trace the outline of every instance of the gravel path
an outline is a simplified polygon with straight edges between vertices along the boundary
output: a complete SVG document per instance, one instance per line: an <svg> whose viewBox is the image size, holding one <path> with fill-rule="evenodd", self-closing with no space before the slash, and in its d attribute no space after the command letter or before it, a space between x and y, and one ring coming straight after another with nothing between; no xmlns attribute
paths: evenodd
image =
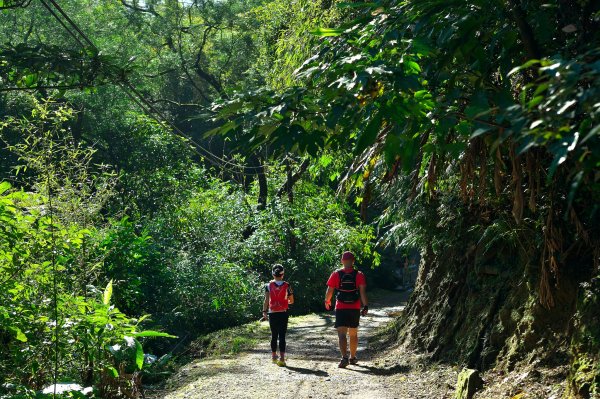
<svg viewBox="0 0 600 399"><path fill-rule="evenodd" d="M337 365L340 356L337 347L337 336L333 326L334 318L332 313L310 315L291 318L288 333L287 367L279 367L271 362L268 342L263 342L253 349L237 356L198 360L183 366L167 385L172 387L151 397L171 399L222 398L291 398L295 399L312 398L373 398L384 399L391 398L450 398L453 393L449 381L455 381L456 372L448 366L437 370L424 370L415 365L414 357L410 361L408 353L400 364L398 353L375 351L373 347L377 342L376 333L403 310L407 295L403 293L384 292L371 299L369 315L362 318L359 333L358 365L350 366L346 369L339 369Z"/></svg>

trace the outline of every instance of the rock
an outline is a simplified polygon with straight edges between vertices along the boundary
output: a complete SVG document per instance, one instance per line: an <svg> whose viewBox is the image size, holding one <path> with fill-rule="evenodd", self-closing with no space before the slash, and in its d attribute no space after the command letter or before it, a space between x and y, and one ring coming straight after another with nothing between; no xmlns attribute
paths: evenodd
<svg viewBox="0 0 600 399"><path fill-rule="evenodd" d="M472 399L475 392L483 387L483 381L480 376L478 371L473 369L463 369L458 376L457 381L455 395L455 399Z"/></svg>
<svg viewBox="0 0 600 399"><path fill-rule="evenodd" d="M591 398L596 399L600 397L600 317L598 311L600 304L600 277L596 277L589 282L582 284L577 303L577 312L574 318L575 331L571 340L571 362L564 398Z"/></svg>

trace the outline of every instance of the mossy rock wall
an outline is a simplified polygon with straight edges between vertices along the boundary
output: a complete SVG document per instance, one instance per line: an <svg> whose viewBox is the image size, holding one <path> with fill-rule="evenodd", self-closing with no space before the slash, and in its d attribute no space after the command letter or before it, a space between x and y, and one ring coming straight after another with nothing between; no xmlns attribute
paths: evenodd
<svg viewBox="0 0 600 399"><path fill-rule="evenodd" d="M569 360L567 345L561 345L569 334L569 325L576 308L578 277L565 269L558 286L551 288L556 305L550 310L540 305L538 296L539 274L539 261L532 252L526 261L516 252L501 244L483 254L477 244L467 242L463 248L450 247L438 249L426 248L423 252L417 285L401 321L398 339L405 344L430 353L433 359L457 362L468 367L482 370L498 367L510 372L520 361L529 362L535 359L549 366L567 364Z"/></svg>
<svg viewBox="0 0 600 399"><path fill-rule="evenodd" d="M573 337L571 343L572 362L564 398L574 398L595 399L600 398L600 275L588 283L583 284L579 295L575 320Z"/></svg>

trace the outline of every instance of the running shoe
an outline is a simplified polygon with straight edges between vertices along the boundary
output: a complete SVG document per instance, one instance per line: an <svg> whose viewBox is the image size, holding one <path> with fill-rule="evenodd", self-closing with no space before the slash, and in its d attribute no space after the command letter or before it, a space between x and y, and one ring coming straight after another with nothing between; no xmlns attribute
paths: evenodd
<svg viewBox="0 0 600 399"><path fill-rule="evenodd" d="M346 357L342 357L342 358L338 366L340 368L345 368L347 367L349 363L349 359Z"/></svg>

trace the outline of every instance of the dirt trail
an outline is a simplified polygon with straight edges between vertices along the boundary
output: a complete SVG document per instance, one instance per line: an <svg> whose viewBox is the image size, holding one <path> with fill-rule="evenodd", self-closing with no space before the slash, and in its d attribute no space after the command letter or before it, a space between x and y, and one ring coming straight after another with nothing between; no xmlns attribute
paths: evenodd
<svg viewBox="0 0 600 399"><path fill-rule="evenodd" d="M436 373L429 380L411 366L397 364L386 358L386 353L376 353L372 347L376 342L375 332L386 324L403 310L407 297L406 293L386 292L371 298L369 315L362 318L359 333L358 365L342 369L336 368L340 356L337 347L337 337L333 326L334 318L332 313L310 315L291 318L288 332L287 367L279 367L271 363L269 346L266 340L253 349L233 357L197 360L183 367L172 379L170 390L151 396L170 399L223 398L340 398L410 398L451 397L446 381L455 378L456 374L452 372L444 378ZM413 372L419 373L418 381L410 377Z"/></svg>

